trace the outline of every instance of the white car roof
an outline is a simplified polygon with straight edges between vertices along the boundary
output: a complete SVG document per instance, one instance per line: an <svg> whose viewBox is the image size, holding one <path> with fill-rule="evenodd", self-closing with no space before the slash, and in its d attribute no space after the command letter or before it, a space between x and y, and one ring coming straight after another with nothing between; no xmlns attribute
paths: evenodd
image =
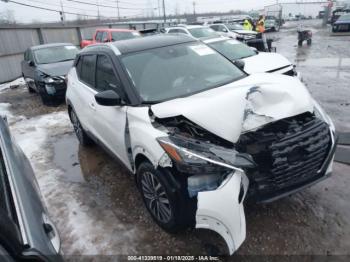
<svg viewBox="0 0 350 262"><path fill-rule="evenodd" d="M203 28L208 28L208 26L196 25L180 25L182 26L178 26L170 27L166 28L166 30L175 29L185 29L183 28L188 29Z"/></svg>
<svg viewBox="0 0 350 262"><path fill-rule="evenodd" d="M220 37L211 38L203 40L204 43L208 44L216 42L218 42L226 40L231 40L235 41L239 42L238 41L231 38L227 37L220 36Z"/></svg>

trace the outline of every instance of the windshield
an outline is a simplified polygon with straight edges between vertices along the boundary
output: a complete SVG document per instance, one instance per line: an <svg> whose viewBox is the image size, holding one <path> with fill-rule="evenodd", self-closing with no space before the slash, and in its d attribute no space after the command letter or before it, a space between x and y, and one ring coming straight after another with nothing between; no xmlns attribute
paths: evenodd
<svg viewBox="0 0 350 262"><path fill-rule="evenodd" d="M243 26L239 24L229 24L225 25L230 29L228 30L244 30Z"/></svg>
<svg viewBox="0 0 350 262"><path fill-rule="evenodd" d="M184 44L153 49L127 55L121 59L136 89L144 102L153 103L162 101L178 97L183 97L232 82L245 76L245 74L224 57L206 45L197 43Z"/></svg>
<svg viewBox="0 0 350 262"><path fill-rule="evenodd" d="M218 35L213 29L204 27L202 28L196 28L188 29L188 30L191 34L193 37L198 38L215 37L219 36Z"/></svg>
<svg viewBox="0 0 350 262"><path fill-rule="evenodd" d="M346 14L348 15L341 15L338 20L339 21L346 21L350 20L350 14Z"/></svg>
<svg viewBox="0 0 350 262"><path fill-rule="evenodd" d="M43 64L56 63L70 60L74 60L76 55L79 51L75 46L71 45L66 45L68 46L56 46L38 49L34 50L34 54L35 58L37 64Z"/></svg>
<svg viewBox="0 0 350 262"><path fill-rule="evenodd" d="M219 52L220 53L230 60L235 60L244 58L256 55L256 52L246 45L239 42L235 40L224 40L226 41L222 41L210 43L208 45Z"/></svg>
<svg viewBox="0 0 350 262"><path fill-rule="evenodd" d="M113 32L111 33L112 37L112 41L116 41L129 39L136 38L141 36L140 33L135 31L136 32Z"/></svg>

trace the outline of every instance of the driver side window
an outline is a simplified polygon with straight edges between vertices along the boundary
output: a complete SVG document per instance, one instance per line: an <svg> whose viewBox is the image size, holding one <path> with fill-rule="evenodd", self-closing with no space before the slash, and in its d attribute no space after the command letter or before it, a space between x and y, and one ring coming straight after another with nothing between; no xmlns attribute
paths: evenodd
<svg viewBox="0 0 350 262"><path fill-rule="evenodd" d="M95 42L101 42L102 40L102 36L103 32L102 31L98 31L96 34L95 40L97 41Z"/></svg>
<svg viewBox="0 0 350 262"><path fill-rule="evenodd" d="M114 74L113 66L111 61L107 56L103 55L98 55L97 59L96 70L96 80L95 89L99 92L105 91L108 90L113 90L119 93L120 83L115 73Z"/></svg>

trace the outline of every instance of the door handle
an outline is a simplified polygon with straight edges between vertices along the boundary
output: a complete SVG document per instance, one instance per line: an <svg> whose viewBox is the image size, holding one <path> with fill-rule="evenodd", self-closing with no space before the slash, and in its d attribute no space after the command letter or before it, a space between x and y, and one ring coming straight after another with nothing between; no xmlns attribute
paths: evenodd
<svg viewBox="0 0 350 262"><path fill-rule="evenodd" d="M96 107L94 103L92 102L90 102L89 105L93 110L96 110Z"/></svg>

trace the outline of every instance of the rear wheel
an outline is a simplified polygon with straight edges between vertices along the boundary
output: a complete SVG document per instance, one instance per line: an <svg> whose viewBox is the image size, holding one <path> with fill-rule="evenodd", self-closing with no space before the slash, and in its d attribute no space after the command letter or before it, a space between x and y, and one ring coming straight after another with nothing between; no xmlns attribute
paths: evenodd
<svg viewBox="0 0 350 262"><path fill-rule="evenodd" d="M298 46L302 46L303 42L304 41L300 40L298 42Z"/></svg>
<svg viewBox="0 0 350 262"><path fill-rule="evenodd" d="M74 131L81 145L86 146L90 145L93 143L92 139L88 136L86 132L81 125L81 124L74 110L71 110L70 113L70 117L73 125Z"/></svg>

